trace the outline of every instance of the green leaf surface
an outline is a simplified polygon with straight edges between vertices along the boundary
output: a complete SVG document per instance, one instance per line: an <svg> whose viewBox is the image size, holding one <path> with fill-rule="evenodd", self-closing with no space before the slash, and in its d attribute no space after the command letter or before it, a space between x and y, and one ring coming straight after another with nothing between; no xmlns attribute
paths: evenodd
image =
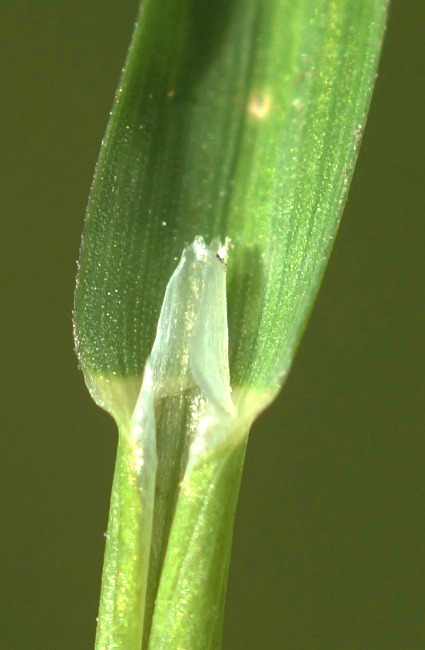
<svg viewBox="0 0 425 650"><path fill-rule="evenodd" d="M383 0L297 0L219 0L213 4L204 0L170 0L160 3L148 0L143 5L101 152L88 207L76 300L76 339L82 365L86 371L140 376L153 342L156 324L166 285L184 247L200 234L206 239L231 237L234 248L228 267L231 370L233 384L269 385L286 373L319 284L333 242L352 173L374 81L387 3Z"/></svg>
<svg viewBox="0 0 425 650"><path fill-rule="evenodd" d="M238 418L237 434L185 476L195 395L190 390L155 401L158 465L142 648L218 648L232 527L246 435L253 417L276 395L289 369L320 284L335 237L355 163L374 82L385 21L387 0L144 0L99 157L87 211L76 293L74 327L77 353L90 390L95 400L115 417L122 432L127 430L137 401L146 362L151 352L166 287L185 247L196 238L230 240L227 274L230 379ZM119 608L106 615L101 606L100 619L105 620L118 647L139 648L140 620L129 626L134 636L122 641L124 614ZM140 494L131 487L123 501L118 498L122 520L131 521L132 513L141 509ZM111 553L106 549L103 594L113 580ZM137 550L137 525L132 525L133 542L126 545L139 563L147 548ZM119 533L108 544L118 554L121 542ZM143 609L133 602L128 619Z"/></svg>

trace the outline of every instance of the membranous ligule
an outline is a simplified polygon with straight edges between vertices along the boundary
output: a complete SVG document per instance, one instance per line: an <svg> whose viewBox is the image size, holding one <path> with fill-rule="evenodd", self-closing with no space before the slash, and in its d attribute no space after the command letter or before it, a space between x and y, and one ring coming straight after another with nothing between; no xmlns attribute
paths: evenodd
<svg viewBox="0 0 425 650"><path fill-rule="evenodd" d="M217 238L208 247L202 237L196 237L191 245L184 250L180 261L167 286L158 323L155 341L145 368L144 377L132 419L132 426L144 431L140 444L152 448L155 444L155 431L146 432L146 425L141 428L140 423L146 419L145 413L150 410L155 402L189 391L196 409L191 409L191 420L188 433L191 437L189 444L188 469L211 448L218 444L235 421L236 411L232 401L229 375L227 313L226 304L226 264L227 246L222 246ZM150 427L154 422L149 418Z"/></svg>

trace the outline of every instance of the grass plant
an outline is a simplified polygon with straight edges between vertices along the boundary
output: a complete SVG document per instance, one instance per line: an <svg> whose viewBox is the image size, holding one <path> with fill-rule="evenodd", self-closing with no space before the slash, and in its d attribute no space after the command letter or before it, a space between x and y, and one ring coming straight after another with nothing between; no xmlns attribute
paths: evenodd
<svg viewBox="0 0 425 650"><path fill-rule="evenodd" d="M87 210L75 297L74 330L79 362L93 399L117 420L119 439L105 554L96 649L219 649L235 508L249 429L254 419L274 399L285 380L324 273L349 188L374 83L387 10L387 0L165 0L143 0L99 156Z"/></svg>

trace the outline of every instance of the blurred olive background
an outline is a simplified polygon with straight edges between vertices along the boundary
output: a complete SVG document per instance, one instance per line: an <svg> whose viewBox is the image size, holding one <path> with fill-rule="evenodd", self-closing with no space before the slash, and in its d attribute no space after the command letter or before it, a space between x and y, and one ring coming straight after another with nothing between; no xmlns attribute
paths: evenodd
<svg viewBox="0 0 425 650"><path fill-rule="evenodd" d="M424 271L423 137L424 101L423 35L418 27L425 14L424 0L394 1L376 91L355 178L340 233L315 310L284 392L252 430L236 523L224 636L224 650L278 649L287 650L416 650L425 647L425 451L423 395L423 370L425 362L423 281ZM84 650L93 646L104 541L116 440L114 423L91 402L74 358L71 325L72 293L83 217L94 166L136 14L137 0L17 0L0 3L2 171L1 175L1 429L0 648Z"/></svg>

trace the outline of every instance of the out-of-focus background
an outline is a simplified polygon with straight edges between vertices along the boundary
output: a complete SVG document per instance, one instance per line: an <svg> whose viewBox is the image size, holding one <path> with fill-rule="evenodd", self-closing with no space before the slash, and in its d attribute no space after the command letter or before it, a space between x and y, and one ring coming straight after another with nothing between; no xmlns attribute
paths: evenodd
<svg viewBox="0 0 425 650"><path fill-rule="evenodd" d="M425 412L423 407L425 351L424 340L424 91L423 38L418 25L425 16L424 0L393 2L376 90L354 181L340 232L318 301L285 390L252 430L236 523L224 635L224 650L418 650L425 647ZM0 3L1 92L0 123L2 149L0 182L1 220L1 429L0 646L6 650L87 649L93 646L109 495L117 436L112 421L91 402L76 364L71 333L72 296L83 215L97 155L136 14L138 0L16 0Z"/></svg>

